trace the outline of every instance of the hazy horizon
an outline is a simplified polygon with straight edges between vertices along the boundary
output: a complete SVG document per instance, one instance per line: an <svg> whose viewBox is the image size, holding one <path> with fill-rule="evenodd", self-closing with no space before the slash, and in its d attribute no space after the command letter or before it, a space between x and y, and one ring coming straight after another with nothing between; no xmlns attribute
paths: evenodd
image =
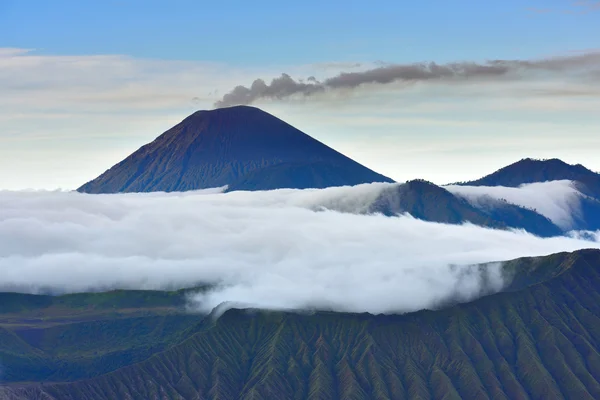
<svg viewBox="0 0 600 400"><path fill-rule="evenodd" d="M600 171L598 156L600 113L600 51L596 38L600 36L597 3L566 0L504 2L500 4L434 1L427 4L385 4L385 12L361 2L294 2L284 5L267 0L254 7L239 1L226 5L181 1L177 7L157 2L115 2L84 4L71 0L48 3L28 0L0 2L0 134L0 188L13 190L29 188L74 189L94 178L195 111L230 104L252 104L276 116L370 168L400 182L418 177L442 184L478 178L523 158L554 158Z"/></svg>

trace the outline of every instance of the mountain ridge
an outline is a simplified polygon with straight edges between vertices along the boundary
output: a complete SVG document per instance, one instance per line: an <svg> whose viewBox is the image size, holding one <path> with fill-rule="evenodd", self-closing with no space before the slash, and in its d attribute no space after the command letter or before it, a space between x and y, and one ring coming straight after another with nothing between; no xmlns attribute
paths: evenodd
<svg viewBox="0 0 600 400"><path fill-rule="evenodd" d="M580 183L582 192L595 198L600 199L600 174L594 172L580 164L571 165L557 158L548 159L542 160L530 158L524 158L479 179L471 181L457 183L457 185L472 186L496 186L517 187L524 184L549 181L564 180L576 181Z"/></svg>
<svg viewBox="0 0 600 400"><path fill-rule="evenodd" d="M459 399L464 398L493 399L544 399L548 398L591 399L600 397L600 292L600 250L582 250L529 259L513 266L525 271L525 280L514 290L491 295L471 302L433 311L425 310L403 315L378 315L320 312L307 315L294 313L229 310L180 343L143 361L97 377L68 383L24 384L0 388L6 399L105 399L118 398L141 399L176 399L221 398L262 399L279 398L302 399L344 398L363 399Z"/></svg>

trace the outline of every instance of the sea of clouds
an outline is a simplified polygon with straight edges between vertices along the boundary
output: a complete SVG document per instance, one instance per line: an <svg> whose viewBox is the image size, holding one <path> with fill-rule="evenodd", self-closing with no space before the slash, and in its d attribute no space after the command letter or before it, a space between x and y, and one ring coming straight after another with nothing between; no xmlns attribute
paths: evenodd
<svg viewBox="0 0 600 400"><path fill-rule="evenodd" d="M499 263L490 266L484 278L472 264L541 255L600 246L594 233L542 239L521 231L492 230L470 225L447 225L420 221L409 216L389 217L359 214L386 188L386 183L317 190L287 190L221 193L223 188L195 192L169 193L92 195L73 192L0 191L0 290L30 293L62 293L116 289L173 289L205 284L215 285L211 290L195 295L191 302L197 311L208 312L224 302L238 306L272 309L311 309L379 313L398 313L430 308L449 300L469 300L487 292L500 290L504 284Z"/></svg>

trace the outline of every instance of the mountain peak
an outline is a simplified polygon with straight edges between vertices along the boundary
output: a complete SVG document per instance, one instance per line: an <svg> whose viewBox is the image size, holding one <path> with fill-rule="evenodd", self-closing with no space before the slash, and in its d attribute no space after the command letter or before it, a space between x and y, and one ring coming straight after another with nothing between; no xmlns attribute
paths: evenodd
<svg viewBox="0 0 600 400"><path fill-rule="evenodd" d="M447 190L427 180L418 178L416 179L410 180L405 182L405 185L412 188L413 189L430 190L439 191L445 191Z"/></svg>
<svg viewBox="0 0 600 400"><path fill-rule="evenodd" d="M363 166L272 115L258 108L249 106L235 106L218 109L197 111L98 177L79 188L79 192L98 193L167 191L182 191L225 186L246 190L263 190L283 188L319 188L375 182L392 182L392 180Z"/></svg>
<svg viewBox="0 0 600 400"><path fill-rule="evenodd" d="M563 180L584 181L590 179L598 179L600 176L580 164L572 165L565 162L557 158L547 159L541 159L525 158L500 169L495 172L480 179L462 184L472 186L498 186L517 187L523 184L559 180Z"/></svg>
<svg viewBox="0 0 600 400"><path fill-rule="evenodd" d="M234 106L218 108L207 110L198 110L187 117L183 120L191 119L199 117L210 117L220 115L225 115L231 117L238 117L243 114L247 115L252 114L262 115L268 117L273 117L272 115L261 109L257 107L245 105L236 105Z"/></svg>
<svg viewBox="0 0 600 400"><path fill-rule="evenodd" d="M558 158L542 159L528 158L524 158L506 167L527 166L531 167L533 166L551 168L573 169L577 169L581 171L593 172L589 170L580 164L569 164Z"/></svg>

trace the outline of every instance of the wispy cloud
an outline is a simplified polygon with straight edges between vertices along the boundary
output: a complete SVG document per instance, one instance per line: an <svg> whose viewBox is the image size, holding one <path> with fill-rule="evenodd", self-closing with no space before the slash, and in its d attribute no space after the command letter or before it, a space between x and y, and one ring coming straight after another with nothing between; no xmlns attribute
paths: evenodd
<svg viewBox="0 0 600 400"><path fill-rule="evenodd" d="M594 0L580 0L576 1L572 1L572 7L580 12L585 13L596 11L600 10L600 1Z"/></svg>
<svg viewBox="0 0 600 400"><path fill-rule="evenodd" d="M0 48L0 114L11 113L18 109L38 112L43 111L69 110L79 113L114 113L120 109L150 112L199 107L209 108L218 95L231 87L236 81L252 78L256 73L272 71L274 67L260 68L249 68L234 67L220 63L139 58L122 55L40 55L33 50L14 48ZM294 73L304 73L308 76L318 73L328 73L341 69L353 70L361 67L360 63L331 62L287 67Z"/></svg>
<svg viewBox="0 0 600 400"><path fill-rule="evenodd" d="M218 70L227 68L218 64L138 59L117 55L73 56L54 56L38 55L33 52L19 49L0 49L0 86L2 90L0 105L5 110L13 110L20 106L26 106L31 110L54 110L67 107L77 111L98 112L111 111L120 106L142 110L164 109L189 104L193 96L207 99L206 94L198 94L197 85L208 87L209 79L216 79L211 85L218 86L220 81Z"/></svg>
<svg viewBox="0 0 600 400"><path fill-rule="evenodd" d="M528 11L535 14L547 14L551 13L568 14L580 14L578 15L587 14L596 11L600 10L600 1L594 0L568 0L566 4L562 7L546 7L548 8L531 7L527 8Z"/></svg>

